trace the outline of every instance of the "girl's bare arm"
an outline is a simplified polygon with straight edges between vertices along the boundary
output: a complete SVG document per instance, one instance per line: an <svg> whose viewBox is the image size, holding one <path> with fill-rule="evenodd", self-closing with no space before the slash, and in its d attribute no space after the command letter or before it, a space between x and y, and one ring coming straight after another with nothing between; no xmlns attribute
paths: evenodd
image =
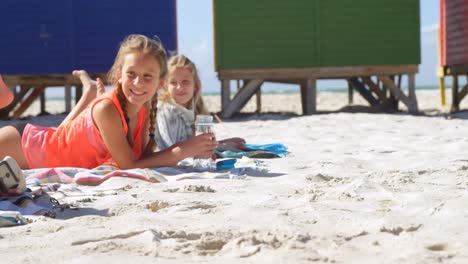
<svg viewBox="0 0 468 264"><path fill-rule="evenodd" d="M101 134L102 138L110 153L113 159L121 169L158 167L169 166L173 166L183 159L188 157L197 156L210 156L213 152L217 145L216 141L213 134L205 134L194 137L186 141L178 143L167 149L158 152L152 153L138 160L135 157L131 147L129 144L125 135L123 125L121 121L119 113L110 100L103 100L95 105L92 112L94 121Z"/></svg>

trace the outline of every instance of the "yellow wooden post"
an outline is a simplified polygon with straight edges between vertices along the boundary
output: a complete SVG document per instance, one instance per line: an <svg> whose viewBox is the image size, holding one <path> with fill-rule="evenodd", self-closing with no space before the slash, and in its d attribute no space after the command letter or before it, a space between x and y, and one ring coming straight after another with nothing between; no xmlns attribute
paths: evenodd
<svg viewBox="0 0 468 264"><path fill-rule="evenodd" d="M438 60L437 75L439 78L439 85L441 100L441 105L444 106L445 106L446 102L445 93L445 89L444 72L444 68L441 64L441 51L440 38L441 40L440 31L440 27L438 27L437 32L438 41L437 39L438 49Z"/></svg>

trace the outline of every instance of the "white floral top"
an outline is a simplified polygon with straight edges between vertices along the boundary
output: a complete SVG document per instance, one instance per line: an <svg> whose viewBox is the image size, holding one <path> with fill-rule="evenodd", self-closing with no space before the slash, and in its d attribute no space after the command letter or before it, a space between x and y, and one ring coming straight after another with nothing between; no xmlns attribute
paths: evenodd
<svg viewBox="0 0 468 264"><path fill-rule="evenodd" d="M193 134L193 127L195 119L195 115L193 109L188 109L175 103L163 102L158 104L157 117L157 130L155 133L155 138L158 150L162 150L169 147L178 142L189 139Z"/></svg>

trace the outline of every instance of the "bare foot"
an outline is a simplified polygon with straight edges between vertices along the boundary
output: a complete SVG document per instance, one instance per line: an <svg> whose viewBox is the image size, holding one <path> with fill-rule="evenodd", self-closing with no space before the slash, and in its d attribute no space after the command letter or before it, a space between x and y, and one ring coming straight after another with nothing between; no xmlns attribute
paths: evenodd
<svg viewBox="0 0 468 264"><path fill-rule="evenodd" d="M0 109L7 106L8 105L13 101L14 97L14 96L11 90L7 87L2 78L0 74Z"/></svg>
<svg viewBox="0 0 468 264"><path fill-rule="evenodd" d="M97 86L97 82L91 79L87 72L84 70L75 70L71 73L75 76L78 77L83 85L84 90L83 93L82 98L85 102L89 102L93 100L98 96L97 91L98 91Z"/></svg>
<svg viewBox="0 0 468 264"><path fill-rule="evenodd" d="M100 79L97 81L92 80L86 71L82 70L75 70L71 73L75 76L79 78L83 85L84 89L83 94L79 100L76 105L62 122L60 126L70 121L75 119L94 99L100 96L105 92L104 85Z"/></svg>
<svg viewBox="0 0 468 264"><path fill-rule="evenodd" d="M77 77L80 78L81 83L82 81L83 86L88 87L96 84L94 80L93 81L85 70L73 70L72 74Z"/></svg>

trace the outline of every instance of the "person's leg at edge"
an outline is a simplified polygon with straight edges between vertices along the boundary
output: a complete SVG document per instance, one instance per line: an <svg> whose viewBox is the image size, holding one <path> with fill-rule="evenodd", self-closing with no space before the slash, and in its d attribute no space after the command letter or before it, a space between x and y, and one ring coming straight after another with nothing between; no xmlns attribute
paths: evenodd
<svg viewBox="0 0 468 264"><path fill-rule="evenodd" d="M29 169L27 161L22 148L21 137L20 133L16 127L12 126L7 126L0 128L0 160L7 156L11 156L14 160L15 159L19 166L23 169Z"/></svg>
<svg viewBox="0 0 468 264"><path fill-rule="evenodd" d="M14 97L13 92L7 87L2 78L0 74L0 109L5 107L7 106L13 101Z"/></svg>

